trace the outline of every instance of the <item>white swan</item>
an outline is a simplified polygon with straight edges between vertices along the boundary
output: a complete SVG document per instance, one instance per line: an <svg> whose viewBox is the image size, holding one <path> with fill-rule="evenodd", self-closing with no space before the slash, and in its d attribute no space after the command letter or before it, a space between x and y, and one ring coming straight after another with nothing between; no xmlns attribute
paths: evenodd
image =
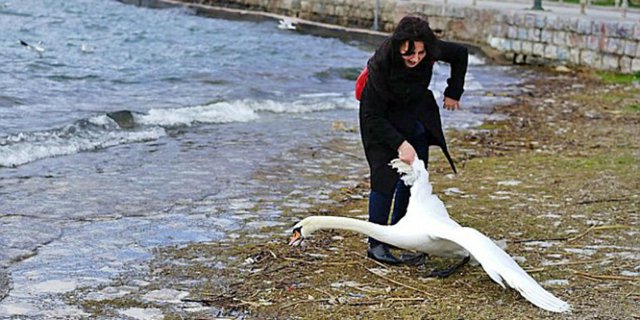
<svg viewBox="0 0 640 320"><path fill-rule="evenodd" d="M286 17L278 21L278 27L279 29L290 30L296 30L296 28L295 21L291 18Z"/></svg>
<svg viewBox="0 0 640 320"><path fill-rule="evenodd" d="M544 289L530 276L507 254L490 239L475 229L461 226L450 218L442 201L433 193L423 161L417 158L411 166L395 158L390 164L403 175L402 179L407 185L411 185L411 195L406 215L396 224L391 226L374 224L366 221L343 217L321 216L310 216L297 223L294 227L290 245L296 245L316 231L322 229L340 229L363 233L380 241L403 249L423 252L431 256L450 257L464 257L463 261L455 267L465 264L471 256L480 263L490 278L505 289L504 281L533 304L543 309L554 312L568 312L571 306Z"/></svg>

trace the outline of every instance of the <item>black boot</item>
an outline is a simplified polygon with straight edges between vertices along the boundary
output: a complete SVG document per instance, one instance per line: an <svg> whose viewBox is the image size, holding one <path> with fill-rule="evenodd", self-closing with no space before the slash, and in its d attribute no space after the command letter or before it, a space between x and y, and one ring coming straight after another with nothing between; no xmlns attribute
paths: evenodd
<svg viewBox="0 0 640 320"><path fill-rule="evenodd" d="M395 265L402 262L390 253L389 248L386 244L378 244L369 247L367 251L367 256L370 258L380 262Z"/></svg>
<svg viewBox="0 0 640 320"><path fill-rule="evenodd" d="M427 255L424 253L418 252L412 253L414 252L406 252L408 253L403 253L399 258L399 259L403 264L416 266L423 265L424 265L426 260L427 260Z"/></svg>

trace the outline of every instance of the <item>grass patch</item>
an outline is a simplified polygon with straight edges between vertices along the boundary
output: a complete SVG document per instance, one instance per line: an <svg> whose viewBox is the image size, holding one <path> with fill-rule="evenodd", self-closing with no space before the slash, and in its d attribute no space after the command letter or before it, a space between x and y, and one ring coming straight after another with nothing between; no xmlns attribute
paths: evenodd
<svg viewBox="0 0 640 320"><path fill-rule="evenodd" d="M624 74L612 72L602 71L596 71L596 75L606 83L613 84L632 84L633 82L640 81L640 73L630 74Z"/></svg>
<svg viewBox="0 0 640 320"><path fill-rule="evenodd" d="M629 105L625 108L628 110L635 112L640 112L640 104L631 104L633 105Z"/></svg>

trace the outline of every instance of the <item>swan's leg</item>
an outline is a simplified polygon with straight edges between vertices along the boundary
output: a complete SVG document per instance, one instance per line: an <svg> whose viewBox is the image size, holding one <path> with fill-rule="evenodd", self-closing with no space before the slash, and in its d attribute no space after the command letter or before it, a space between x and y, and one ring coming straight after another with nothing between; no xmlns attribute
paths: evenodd
<svg viewBox="0 0 640 320"><path fill-rule="evenodd" d="M431 270L427 276L428 277L432 277L445 278L449 276L466 264L470 261L470 256L465 256L462 260L455 264L443 270Z"/></svg>

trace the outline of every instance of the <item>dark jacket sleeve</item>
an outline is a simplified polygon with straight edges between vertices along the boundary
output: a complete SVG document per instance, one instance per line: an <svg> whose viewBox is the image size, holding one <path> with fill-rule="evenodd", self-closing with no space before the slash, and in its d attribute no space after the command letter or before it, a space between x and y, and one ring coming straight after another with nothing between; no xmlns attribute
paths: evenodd
<svg viewBox="0 0 640 320"><path fill-rule="evenodd" d="M450 77L447 81L448 85L444 92L445 96L459 101L464 91L464 85L468 62L468 49L462 45L456 43L443 41L439 41L439 53L435 60L437 60L446 62L450 64L451 72Z"/></svg>
<svg viewBox="0 0 640 320"><path fill-rule="evenodd" d="M406 139L391 123L388 118L387 113L388 104L377 92L373 86L368 82L363 91L363 95L360 105L360 110L362 118L363 126L362 130L366 130L366 135L370 138L366 140L381 142L396 151L402 143Z"/></svg>

